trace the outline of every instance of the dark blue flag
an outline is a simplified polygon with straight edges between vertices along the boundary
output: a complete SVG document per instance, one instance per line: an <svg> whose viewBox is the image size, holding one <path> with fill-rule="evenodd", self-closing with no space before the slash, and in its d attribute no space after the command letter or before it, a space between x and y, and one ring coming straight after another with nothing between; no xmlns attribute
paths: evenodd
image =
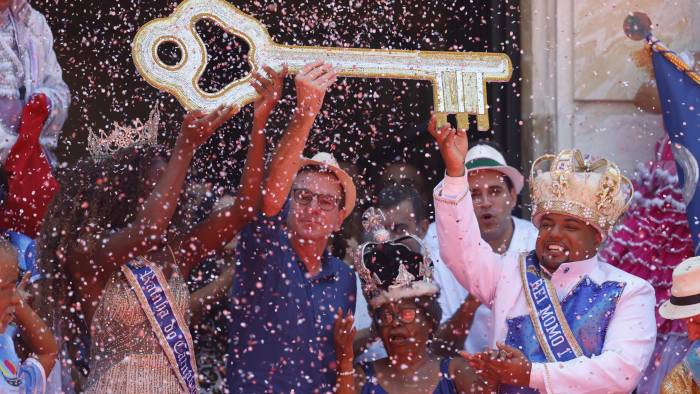
<svg viewBox="0 0 700 394"><path fill-rule="evenodd" d="M698 190L700 147L700 76L689 69L678 56L661 45L656 41L653 46L653 63L663 114L664 125L672 143L673 152L678 169L679 178L687 208L687 215L696 256L700 242L700 194Z"/></svg>

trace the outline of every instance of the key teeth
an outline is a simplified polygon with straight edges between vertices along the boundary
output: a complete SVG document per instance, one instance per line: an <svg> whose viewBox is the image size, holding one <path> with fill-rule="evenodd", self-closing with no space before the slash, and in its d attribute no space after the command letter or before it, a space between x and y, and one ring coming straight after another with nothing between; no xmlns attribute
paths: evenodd
<svg viewBox="0 0 700 394"><path fill-rule="evenodd" d="M480 114L478 115L477 116L477 127L479 131L489 131L490 127L489 122L489 118L488 114Z"/></svg>
<svg viewBox="0 0 700 394"><path fill-rule="evenodd" d="M480 114L476 115L477 127L479 131L489 131L490 129L489 118L488 114ZM458 129L462 129L466 130L469 129L469 113L458 113L455 114L457 126ZM443 125L448 124L447 113L436 113L436 128L438 129L442 127Z"/></svg>
<svg viewBox="0 0 700 394"><path fill-rule="evenodd" d="M436 120L436 129L438 129L438 130L443 126L447 124L448 124L447 115L447 113L437 113L435 114Z"/></svg>
<svg viewBox="0 0 700 394"><path fill-rule="evenodd" d="M469 121L468 114L466 113L458 113L456 114L457 128L460 129L468 129L469 127Z"/></svg>

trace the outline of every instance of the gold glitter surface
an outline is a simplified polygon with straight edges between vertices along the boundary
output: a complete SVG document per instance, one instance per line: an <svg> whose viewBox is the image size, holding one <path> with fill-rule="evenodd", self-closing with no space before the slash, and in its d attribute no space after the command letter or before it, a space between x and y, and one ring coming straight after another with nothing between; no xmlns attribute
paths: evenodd
<svg viewBox="0 0 700 394"><path fill-rule="evenodd" d="M184 391L152 329L134 291L126 280L122 272L118 270L113 275L106 288L94 315L91 328L92 338L90 370L86 393L142 393L153 392L155 387L159 393L183 393ZM185 283L180 275L174 273L169 281L173 296L173 309L184 317L189 315L189 293Z"/></svg>
<svg viewBox="0 0 700 394"><path fill-rule="evenodd" d="M446 114L458 114L458 127L466 127L467 115L476 115L479 130L488 130L489 124L486 103L486 82L506 82L511 78L512 67L509 57L502 53L415 51L280 45L272 41L265 27L255 19L223 0L185 0L175 10L171 16L150 21L139 29L132 45L132 56L137 69L146 81L155 87L173 94L186 109L211 111L221 104L235 104L242 106L254 101L257 95L250 83L250 75L231 83L219 92L213 93L203 92L197 83L205 69L207 56L204 44L195 31L195 24L202 19L210 19L227 31L245 41L250 47L249 60L252 71L259 70L264 63L279 71L285 63L291 74L296 73L307 63L317 60L322 60L333 65L339 76L428 80L433 83L434 109L438 115L438 126L446 122ZM157 46L164 42L171 42L179 47L183 55L176 66L167 66L157 57Z"/></svg>
<svg viewBox="0 0 700 394"><path fill-rule="evenodd" d="M660 388L660 394L700 394L700 389L693 379L692 375L682 362L675 366L665 378Z"/></svg>

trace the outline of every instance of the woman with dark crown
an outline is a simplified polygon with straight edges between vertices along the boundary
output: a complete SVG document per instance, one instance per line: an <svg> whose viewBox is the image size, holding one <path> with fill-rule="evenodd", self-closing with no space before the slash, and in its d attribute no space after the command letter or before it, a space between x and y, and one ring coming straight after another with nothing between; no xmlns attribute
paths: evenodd
<svg viewBox="0 0 700 394"><path fill-rule="evenodd" d="M269 115L279 100L285 71L277 73L265 66L269 79L254 72L252 84L261 97L255 102L250 145L236 203L212 214L186 234L170 235L169 230L194 153L225 122L237 113L240 108L221 106L211 113L191 112L185 116L180 134L169 156L157 143L158 112L153 112L147 124L134 127L119 127L110 135L90 136L88 145L95 160L84 160L62 178L62 191L53 201L41 232L39 258L49 284L44 286L43 308L69 346L75 338L76 326L90 327L90 363L86 386L74 388L89 393L195 393L199 391L193 345L188 327L190 298L185 281L191 269L208 255L218 252L257 214L263 172L265 143L264 128Z"/></svg>
<svg viewBox="0 0 700 394"><path fill-rule="evenodd" d="M336 388L338 393L352 393L375 394L400 392L445 394L489 391L490 387L476 374L462 358L441 358L431 352L430 344L441 320L441 309L438 302L439 288L432 280L433 264L421 239L410 234L390 240L390 233L384 226L384 216L381 210L370 208L363 216L363 224L370 235L371 240L361 245L354 265L362 282L362 287L373 322L373 326L387 351L388 357L355 367L353 363L354 354L352 345L355 334L353 314L339 311L334 329L334 338L337 357L337 375Z"/></svg>

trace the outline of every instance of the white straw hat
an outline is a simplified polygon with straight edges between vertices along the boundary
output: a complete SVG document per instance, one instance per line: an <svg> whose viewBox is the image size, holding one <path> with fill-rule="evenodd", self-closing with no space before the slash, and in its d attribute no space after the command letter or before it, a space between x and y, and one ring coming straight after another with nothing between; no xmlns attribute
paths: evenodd
<svg viewBox="0 0 700 394"><path fill-rule="evenodd" d="M323 152L319 152L311 158L303 158L302 163L300 168L310 165L316 165L328 170L338 177L344 192L344 207L345 218L350 215L355 205L356 199L356 189L351 177L342 169L340 167L336 159L331 153Z"/></svg>
<svg viewBox="0 0 700 394"><path fill-rule="evenodd" d="M700 314L700 257L692 257L685 260L674 269L672 277L673 279L670 299L662 304L659 310L659 314L666 319L682 319L695 316Z"/></svg>
<svg viewBox="0 0 700 394"><path fill-rule="evenodd" d="M509 178L513 184L517 195L519 194L524 185L524 176L515 168L507 165L504 157L498 150L488 145L482 144L478 144L468 150L465 161L466 172L478 170L494 170L500 172Z"/></svg>

